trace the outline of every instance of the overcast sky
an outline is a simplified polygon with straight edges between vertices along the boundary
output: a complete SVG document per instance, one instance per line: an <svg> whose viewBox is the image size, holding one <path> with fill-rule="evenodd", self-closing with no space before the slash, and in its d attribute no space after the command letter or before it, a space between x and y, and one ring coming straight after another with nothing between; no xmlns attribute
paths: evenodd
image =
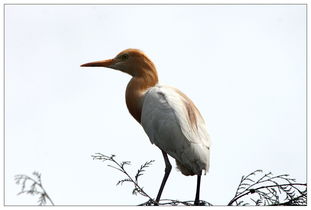
<svg viewBox="0 0 311 210"><path fill-rule="evenodd" d="M156 65L161 83L177 87L191 98L204 116L212 140L210 173L202 177L201 198L215 205L227 204L234 195L241 176L258 169L277 174L287 173L300 182L306 182L306 5L255 5L251 6L243 5L134 5L119 6L97 5L26 6L6 5L5 10L5 204L10 205L36 204L37 199L28 195L16 196L21 188L14 183L14 174L30 174L38 170L42 175L43 184L55 203L61 205L135 205L145 202L147 198L132 195L132 185L126 183L122 186L115 185L124 176L104 163L92 160L91 155L97 152L109 155L115 153L117 160L128 160L132 162L129 171L134 175L141 164L149 160L156 160L140 180L146 192L155 198L164 173L164 163L160 150L151 143L141 127L128 113L125 103L125 89L130 77L123 73L103 68L81 68L79 64L113 57L125 48L137 48L143 50ZM197 177L186 177L176 170L175 160L171 159L173 168L161 198L194 200Z"/></svg>

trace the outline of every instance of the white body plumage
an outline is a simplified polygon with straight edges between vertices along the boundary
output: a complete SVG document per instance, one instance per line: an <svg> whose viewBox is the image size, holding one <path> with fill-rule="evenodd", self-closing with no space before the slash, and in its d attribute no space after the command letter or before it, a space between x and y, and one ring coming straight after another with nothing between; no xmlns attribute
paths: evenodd
<svg viewBox="0 0 311 210"><path fill-rule="evenodd" d="M156 85L148 90L145 94L143 101L141 120L141 124L148 136L151 142L166 152L176 160L177 166L184 175L193 175L201 173L202 170L208 171L209 168L210 142L205 123L201 115L190 99L180 91L172 87L161 85Z"/></svg>

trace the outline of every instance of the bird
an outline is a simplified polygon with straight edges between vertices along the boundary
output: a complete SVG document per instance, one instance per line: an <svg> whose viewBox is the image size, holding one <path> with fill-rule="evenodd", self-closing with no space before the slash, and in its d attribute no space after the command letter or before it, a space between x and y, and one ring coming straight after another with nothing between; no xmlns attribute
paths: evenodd
<svg viewBox="0 0 311 210"><path fill-rule="evenodd" d="M129 112L132 116L143 128L150 140L152 144L156 145L161 151L164 159L165 165L164 175L155 201L155 205L159 205L163 190L172 168L168 155L175 159L177 168L183 175L188 176L197 175L196 191L195 196L194 205L200 205L200 188L202 171L205 175L209 170L210 164L210 139L205 121L199 111L190 98L178 89L167 85L160 84L156 67L143 51L131 48L122 51L111 59L103 60L82 64L81 67L103 67L121 71L128 74L132 77L127 85L125 93L126 104Z"/></svg>

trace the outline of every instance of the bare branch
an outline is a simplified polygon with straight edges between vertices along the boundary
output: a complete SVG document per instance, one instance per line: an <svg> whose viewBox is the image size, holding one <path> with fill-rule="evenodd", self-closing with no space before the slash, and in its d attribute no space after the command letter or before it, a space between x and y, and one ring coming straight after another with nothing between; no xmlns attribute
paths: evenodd
<svg viewBox="0 0 311 210"><path fill-rule="evenodd" d="M300 183L296 183L294 178L290 178L288 174L274 176L271 172L264 174L260 177L256 179L254 177L260 173L264 173L260 170L256 170L245 177L243 176L237 189L234 197L228 204L229 206L234 204L239 205L246 204L245 199L241 202L241 198L247 198L245 197L251 195L253 196L248 198L256 205L282 205L285 203L295 205L293 204L306 205L306 198L304 203L302 199L304 199L303 192L307 193L306 188L308 184ZM285 193L285 198L281 199L282 195L284 196ZM299 189L301 188L305 188L305 190ZM254 197L257 196L257 199Z"/></svg>
<svg viewBox="0 0 311 210"><path fill-rule="evenodd" d="M16 195L20 195L26 193L26 194L35 195L39 195L38 201L39 205L46 205L47 202L45 201L49 200L50 204L53 205L54 205L53 201L52 200L46 192L42 184L41 178L41 174L37 172L33 172L33 177L21 174L15 176L15 178L16 184L21 185L21 191Z"/></svg>
<svg viewBox="0 0 311 210"><path fill-rule="evenodd" d="M134 178L133 179L125 169L126 164L127 165L130 165L130 161L123 161L119 163L119 162L115 160L115 155L108 156L100 153L94 153L96 154L91 156L95 160L109 161L113 163L115 165L107 165L121 172L127 176L127 178L118 181L117 184L118 186L119 184L121 185L125 182L129 182L133 184L134 185L134 189L132 190L132 194L137 195L137 193L138 193L143 196L148 197L150 202L154 203L152 204L157 204L155 200L150 197L143 189L143 188L139 186L138 181L139 176L141 176L145 170L144 169L150 166L154 161L155 160L148 161L139 168Z"/></svg>

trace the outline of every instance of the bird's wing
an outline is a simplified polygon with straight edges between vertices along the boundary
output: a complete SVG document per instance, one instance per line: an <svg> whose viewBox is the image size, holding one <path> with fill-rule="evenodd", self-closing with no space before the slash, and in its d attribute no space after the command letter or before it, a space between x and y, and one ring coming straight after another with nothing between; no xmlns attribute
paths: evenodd
<svg viewBox="0 0 311 210"><path fill-rule="evenodd" d="M204 120L198 110L190 99L184 94L178 90L168 86L158 85L148 90L148 91L145 95L142 110L141 123L144 129L151 141L153 143L173 157L179 162L186 162L189 160L189 164L193 164L191 161L199 161L202 169L208 170L209 158L209 152L210 142ZM192 169L196 171L200 169Z"/></svg>

